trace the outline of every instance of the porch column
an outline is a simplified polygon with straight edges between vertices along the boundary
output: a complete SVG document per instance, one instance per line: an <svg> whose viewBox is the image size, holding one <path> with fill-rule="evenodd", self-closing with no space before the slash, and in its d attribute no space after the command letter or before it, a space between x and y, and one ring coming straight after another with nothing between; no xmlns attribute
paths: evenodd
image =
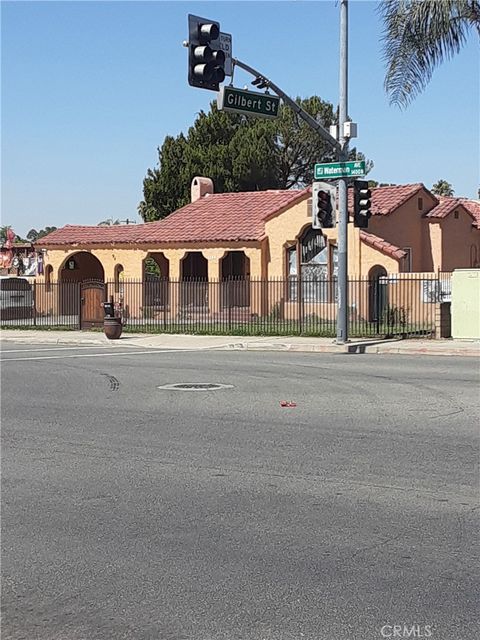
<svg viewBox="0 0 480 640"><path fill-rule="evenodd" d="M174 321L178 315L179 311L181 279L181 261L185 253L184 251L168 252L169 266L169 312L168 314L171 321Z"/></svg>
<svg viewBox="0 0 480 640"><path fill-rule="evenodd" d="M210 314L215 314L221 312L221 258L218 256L213 257L208 257L208 296L209 310Z"/></svg>
<svg viewBox="0 0 480 640"><path fill-rule="evenodd" d="M250 305L251 313L260 316L266 315L268 311L268 285L266 280L262 279L262 252L255 248L256 249L245 249L245 255L250 259L250 275L254 282L250 282Z"/></svg>

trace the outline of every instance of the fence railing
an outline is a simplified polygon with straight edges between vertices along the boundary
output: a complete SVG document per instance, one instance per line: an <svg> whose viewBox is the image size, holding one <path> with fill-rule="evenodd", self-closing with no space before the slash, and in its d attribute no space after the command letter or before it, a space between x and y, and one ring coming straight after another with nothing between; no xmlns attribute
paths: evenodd
<svg viewBox="0 0 480 640"><path fill-rule="evenodd" d="M293 277L278 279L231 278L223 281L199 279L174 280L150 277L144 280L130 280L108 281L90 291L88 283L70 282L34 282L31 286L31 294L9 300L16 305L2 303L0 322L3 327L16 326L79 328L101 323L103 316L101 301L113 297L118 314L122 315L126 330L142 332L185 332L248 335L304 335L335 336L338 284L336 279L300 279ZM397 274L372 280L350 278L348 285L348 303L349 335L354 336L431 335L435 330L437 304L450 300L450 274L433 274Z"/></svg>

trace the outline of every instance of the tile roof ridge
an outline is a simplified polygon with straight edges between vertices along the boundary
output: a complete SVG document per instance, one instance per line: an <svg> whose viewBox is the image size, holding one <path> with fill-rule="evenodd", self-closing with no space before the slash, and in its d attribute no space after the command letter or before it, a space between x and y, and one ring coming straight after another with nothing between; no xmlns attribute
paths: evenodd
<svg viewBox="0 0 480 640"><path fill-rule="evenodd" d="M362 228L360 231L360 236L363 237L376 239L384 241L383 240L383 239L376 235L369 232L364 231Z"/></svg>
<svg viewBox="0 0 480 640"><path fill-rule="evenodd" d="M387 255L392 255L396 258L401 258L407 255L405 250L390 242L380 237L370 233L360 230L360 239L365 241L368 244L379 250L387 253Z"/></svg>

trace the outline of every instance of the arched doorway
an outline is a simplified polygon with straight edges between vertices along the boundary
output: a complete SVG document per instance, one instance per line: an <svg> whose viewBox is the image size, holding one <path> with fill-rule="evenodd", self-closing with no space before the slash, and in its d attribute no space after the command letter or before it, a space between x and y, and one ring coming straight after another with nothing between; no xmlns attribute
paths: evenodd
<svg viewBox="0 0 480 640"><path fill-rule="evenodd" d="M243 251L228 251L221 260L222 302L222 307L250 307L250 260Z"/></svg>
<svg viewBox="0 0 480 640"><path fill-rule="evenodd" d="M208 262L201 252L187 252L181 262L181 305L192 309L197 308L203 308L208 306Z"/></svg>
<svg viewBox="0 0 480 640"><path fill-rule="evenodd" d="M86 328L94 326L100 326L103 322L103 309L101 305L105 298L104 270L99 258L88 252L82 251L69 255L59 268L59 308L62 315L74 315L80 318L81 327Z"/></svg>
<svg viewBox="0 0 480 640"><path fill-rule="evenodd" d="M368 313L369 321L379 323L381 322L388 304L387 275L386 269L380 265L376 265L368 271L368 292L369 306Z"/></svg>

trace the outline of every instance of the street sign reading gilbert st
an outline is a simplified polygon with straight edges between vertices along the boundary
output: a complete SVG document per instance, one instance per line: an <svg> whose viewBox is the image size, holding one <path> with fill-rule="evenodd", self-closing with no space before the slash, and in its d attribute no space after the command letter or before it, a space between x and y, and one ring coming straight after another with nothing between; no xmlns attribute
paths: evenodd
<svg viewBox="0 0 480 640"><path fill-rule="evenodd" d="M280 98L269 94L255 92L243 90L228 86L221 86L217 99L217 105L219 110L223 110L269 118L274 118L278 116Z"/></svg>
<svg viewBox="0 0 480 640"><path fill-rule="evenodd" d="M353 161L351 162L325 163L326 164L315 164L314 171L314 180L323 179L335 179L339 178L363 176L365 175L365 161Z"/></svg>

